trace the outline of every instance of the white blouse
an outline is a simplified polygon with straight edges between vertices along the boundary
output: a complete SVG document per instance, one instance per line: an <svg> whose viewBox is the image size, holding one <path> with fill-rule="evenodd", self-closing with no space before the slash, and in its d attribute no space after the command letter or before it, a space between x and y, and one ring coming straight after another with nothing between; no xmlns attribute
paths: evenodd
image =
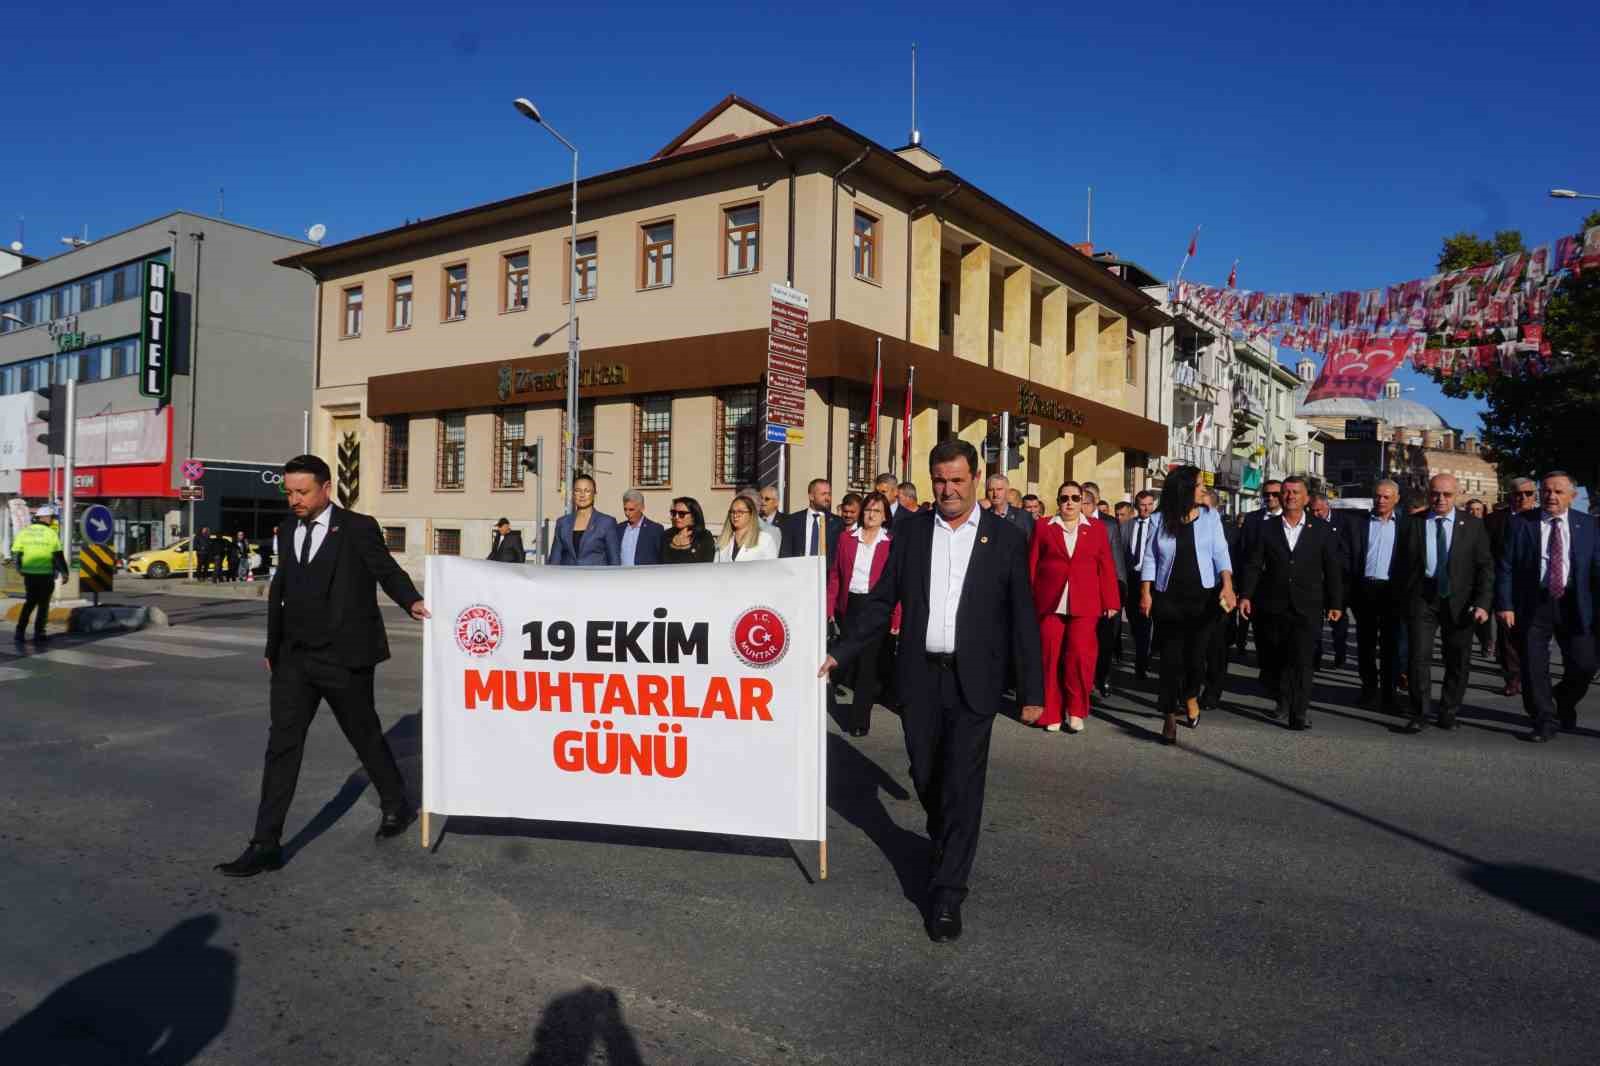
<svg viewBox="0 0 1600 1066"><path fill-rule="evenodd" d="M1078 535L1083 530L1085 520L1081 515L1078 522L1073 526L1069 528L1059 514L1050 518L1050 523L1061 530L1066 552L1069 558L1074 557ZM1064 582L1060 599L1054 613L1066 615L1068 611L1068 598L1069 584Z"/></svg>

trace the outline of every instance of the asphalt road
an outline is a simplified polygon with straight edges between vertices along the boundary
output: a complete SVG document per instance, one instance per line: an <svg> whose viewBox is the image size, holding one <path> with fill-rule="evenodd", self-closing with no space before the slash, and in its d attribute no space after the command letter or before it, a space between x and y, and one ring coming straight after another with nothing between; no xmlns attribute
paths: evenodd
<svg viewBox="0 0 1600 1066"><path fill-rule="evenodd" d="M228 882L210 869L243 848L252 821L266 721L261 604L159 597L175 626L101 641L57 642L50 658L0 656L0 1063L973 1063L1594 1063L1600 1030L1592 1003L1600 952L1600 696L1580 708L1581 732L1541 747L1515 742L1522 716L1478 659L1462 730L1398 738L1383 715L1354 709L1352 673L1321 675L1313 733L1293 734L1259 716L1251 694L1163 749L1150 690L1113 696L1081 736L1047 736L1004 720L995 728L984 829L962 942L929 944L913 901L927 856L895 717L880 710L869 738L830 737L830 880L815 882L812 845L563 824L453 820L431 855L411 837L375 845L376 799L329 714L318 715L290 823L292 861L278 874ZM408 780L418 780L419 638L392 611L396 659L379 670L381 711ZM1248 665L1237 665L1235 687L1253 693Z"/></svg>

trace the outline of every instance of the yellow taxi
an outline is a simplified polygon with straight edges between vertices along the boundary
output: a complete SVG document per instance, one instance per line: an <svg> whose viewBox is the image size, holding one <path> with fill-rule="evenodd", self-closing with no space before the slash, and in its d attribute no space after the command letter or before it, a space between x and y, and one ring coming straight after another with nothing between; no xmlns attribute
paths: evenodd
<svg viewBox="0 0 1600 1066"><path fill-rule="evenodd" d="M189 550L190 540L186 538L160 549L154 549L137 553L126 559L127 572L155 579L163 579L175 573L189 573L195 568L195 554Z"/></svg>

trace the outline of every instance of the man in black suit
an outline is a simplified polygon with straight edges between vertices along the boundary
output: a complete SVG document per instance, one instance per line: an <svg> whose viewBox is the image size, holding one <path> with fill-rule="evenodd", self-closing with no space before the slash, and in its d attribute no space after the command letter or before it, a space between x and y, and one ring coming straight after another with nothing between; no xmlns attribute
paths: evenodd
<svg viewBox="0 0 1600 1066"><path fill-rule="evenodd" d="M873 490L882 494L889 505L887 514L883 527L885 531L892 533L893 527L897 518L906 513L899 507L898 492L898 478L891 472L881 472L874 480Z"/></svg>
<svg viewBox="0 0 1600 1066"><path fill-rule="evenodd" d="M1351 601L1351 587L1352 565L1346 528L1349 524L1348 512L1335 512L1325 494L1317 493L1312 496L1310 510L1313 516L1328 523L1338 535L1337 540L1344 586L1343 602L1348 606ZM1347 659L1349 616L1348 611L1329 626L1332 648L1332 668L1337 670L1345 667ZM1314 664L1314 671L1321 671L1323 666L1325 640L1319 638Z"/></svg>
<svg viewBox="0 0 1600 1066"><path fill-rule="evenodd" d="M778 524L782 539L779 553L781 558L826 554L830 559L836 556L839 538L844 530L843 519L832 512L831 486L827 479L815 478L808 484L808 507L782 518ZM826 533L825 546L822 539L824 529Z"/></svg>
<svg viewBox="0 0 1600 1066"><path fill-rule="evenodd" d="M1431 659L1436 631L1442 644L1444 675L1436 722L1441 729L1452 730L1467 686L1474 628L1487 619L1493 596L1493 566L1488 536L1481 520L1455 508L1458 485L1453 475L1441 474L1429 479L1429 512L1407 518L1401 532L1401 584L1398 591L1409 631L1410 716L1400 731L1411 736L1423 731L1431 692Z"/></svg>
<svg viewBox="0 0 1600 1066"><path fill-rule="evenodd" d="M1221 704L1226 685L1228 660L1229 630L1227 626L1219 624L1212 627L1211 643L1206 653L1206 665L1203 684L1199 699L1202 709L1217 709ZM1223 520L1224 536L1230 559L1236 568L1246 560L1239 554L1239 526L1224 516ZM1214 490L1207 489L1207 507L1220 514L1220 498ZM1231 623L1234 619L1235 612L1226 615ZM1156 519L1152 519L1149 527L1153 532ZM1143 612L1132 612L1137 616Z"/></svg>
<svg viewBox="0 0 1600 1066"><path fill-rule="evenodd" d="M1324 619L1335 622L1342 614L1343 580L1337 536L1329 525L1305 512L1309 494L1304 479L1295 475L1281 482L1282 516L1264 521L1244 571L1239 609L1243 617L1256 620L1257 642L1263 658L1277 664L1278 685L1272 717L1287 714L1290 730L1311 729L1308 712L1313 674L1311 662Z"/></svg>
<svg viewBox="0 0 1600 1066"><path fill-rule="evenodd" d="M1156 496L1148 490L1140 490L1134 500L1135 514L1119 523L1121 542L1125 547L1126 573L1138 574L1144 549L1156 531L1156 520L1153 516ZM1135 659L1135 677L1143 682L1148 676L1153 622L1139 610L1129 610L1127 614L1134 645ZM1220 639L1223 627L1219 625L1215 627ZM1128 590L1124 588L1124 604L1131 602L1126 598ZM1208 493L1209 498L1215 501L1215 493Z"/></svg>
<svg viewBox="0 0 1600 1066"><path fill-rule="evenodd" d="M1129 584L1129 570L1126 546L1122 542L1121 528L1114 518L1108 518L1097 511L1100 500L1098 484L1085 481L1080 487L1083 497L1080 514L1084 521L1100 524L1107 534L1122 601L1128 604ZM1096 622L1097 654L1094 681L1096 691L1103 698L1109 696L1113 662L1120 658L1121 642L1121 612L1109 618L1101 617Z"/></svg>
<svg viewBox="0 0 1600 1066"><path fill-rule="evenodd" d="M664 536L664 527L645 516L646 501L642 493L634 488L624 492L622 505L623 519L615 524L608 533L615 549L613 553L623 566L655 565L661 563L661 548Z"/></svg>
<svg viewBox="0 0 1600 1066"><path fill-rule="evenodd" d="M1266 481L1262 486L1261 507L1245 516L1241 523L1239 541L1241 557L1247 560L1254 549L1266 521L1278 519L1282 513L1282 482L1275 479ZM1249 619L1240 614L1235 629L1235 642L1238 653L1242 656L1246 649L1249 631L1251 627ZM1263 683L1271 693L1276 682L1269 675L1269 665L1263 655L1258 632L1257 657Z"/></svg>
<svg viewBox="0 0 1600 1066"><path fill-rule="evenodd" d="M1004 474L996 473L989 476L985 482L985 494L989 502L988 510L993 514L1013 523L1025 537L1031 538L1035 521L1034 517L1018 506L1013 507L1010 502L1009 495L1011 491L1008 478Z"/></svg>
<svg viewBox="0 0 1600 1066"><path fill-rule="evenodd" d="M283 486L296 521L282 531L277 549L282 563L269 588L266 664L271 673L269 733L256 826L250 844L237 860L216 867L228 877L248 877L283 866L280 838L297 783L306 735L318 705L325 699L379 794L382 815L377 838L397 837L413 819L403 781L374 707L374 667L390 655L376 594L377 586L419 621L431 616L414 584L388 553L379 525L371 517L332 506L331 471L316 455L302 455L285 463Z"/></svg>
<svg viewBox="0 0 1600 1066"><path fill-rule="evenodd" d="M194 576L196 580L203 581L207 580L214 552L212 535L209 527L202 527L197 535L192 540L191 548L196 558Z"/></svg>
<svg viewBox="0 0 1600 1066"><path fill-rule="evenodd" d="M1490 537L1491 549L1497 568L1506 551L1510 523L1516 515L1534 510L1539 507L1537 483L1532 478L1518 476L1510 480L1507 493L1507 507L1495 510L1484 521ZM1522 694L1519 644L1508 627L1498 624L1496 631L1496 658L1501 668L1503 683L1502 694L1511 697Z"/></svg>
<svg viewBox="0 0 1600 1066"><path fill-rule="evenodd" d="M904 729L913 782L927 816L927 829L932 844L931 905L926 918L927 933L936 942L955 940L962 932L960 905L965 896L980 834L990 736L1008 668L1014 672L1022 721L1031 724L1043 713L1042 653L1028 575L1028 542L1014 525L977 507L977 453L970 443L957 439L941 442L929 454L930 471L937 511L908 516L896 535L886 568L860 609L849 612L845 633L819 671L819 677L859 656L872 640L886 630L896 603L902 607L901 648L896 670L898 691L904 704Z"/></svg>
<svg viewBox="0 0 1600 1066"><path fill-rule="evenodd" d="M486 560L520 564L524 562L524 550L520 533L512 529L509 519L503 516L494 527L491 549Z"/></svg>
<svg viewBox="0 0 1600 1066"><path fill-rule="evenodd" d="M1384 478L1374 486L1372 511L1345 522L1346 553L1351 567L1348 605L1353 611L1356 620L1358 670L1361 683L1360 702L1363 707L1381 709L1384 713L1399 714L1397 680L1406 667L1400 660L1403 599L1394 591L1401 568L1397 549L1404 517L1398 507L1401 492L1397 483Z"/></svg>

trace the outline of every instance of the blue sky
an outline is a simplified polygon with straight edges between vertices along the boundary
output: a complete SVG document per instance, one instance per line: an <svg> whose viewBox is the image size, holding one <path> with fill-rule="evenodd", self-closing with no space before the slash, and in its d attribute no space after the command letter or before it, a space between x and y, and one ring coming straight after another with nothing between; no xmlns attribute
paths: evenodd
<svg viewBox="0 0 1600 1066"><path fill-rule="evenodd" d="M320 220L335 241L562 181L569 161L558 145L511 111L510 99L527 94L582 151L585 174L645 159L719 97L735 91L792 120L825 112L891 147L904 142L909 124L908 45L921 45L920 123L926 145L955 170L1069 240L1083 239L1085 187L1094 186L1094 242L1170 277L1196 223L1205 228L1186 277L1220 284L1238 256L1241 287L1279 291L1366 288L1429 274L1442 234L1519 227L1532 244L1575 230L1584 212L1544 194L1554 184L1600 191L1594 56L1600 55L1600 20L1563 5L1352 3L1334 8L1276 4L1019 5L876 5L860 8L694 4L393 4L355 9L340 5L110 4L71 13L27 0L7 18L6 111L11 118L0 200L0 233L9 244L22 214L31 253L54 254L64 233L106 234L178 207L214 214L224 186L228 218L293 235ZM1459 426L1475 427L1474 404L1443 399L1433 385L1403 370L1402 380Z"/></svg>

